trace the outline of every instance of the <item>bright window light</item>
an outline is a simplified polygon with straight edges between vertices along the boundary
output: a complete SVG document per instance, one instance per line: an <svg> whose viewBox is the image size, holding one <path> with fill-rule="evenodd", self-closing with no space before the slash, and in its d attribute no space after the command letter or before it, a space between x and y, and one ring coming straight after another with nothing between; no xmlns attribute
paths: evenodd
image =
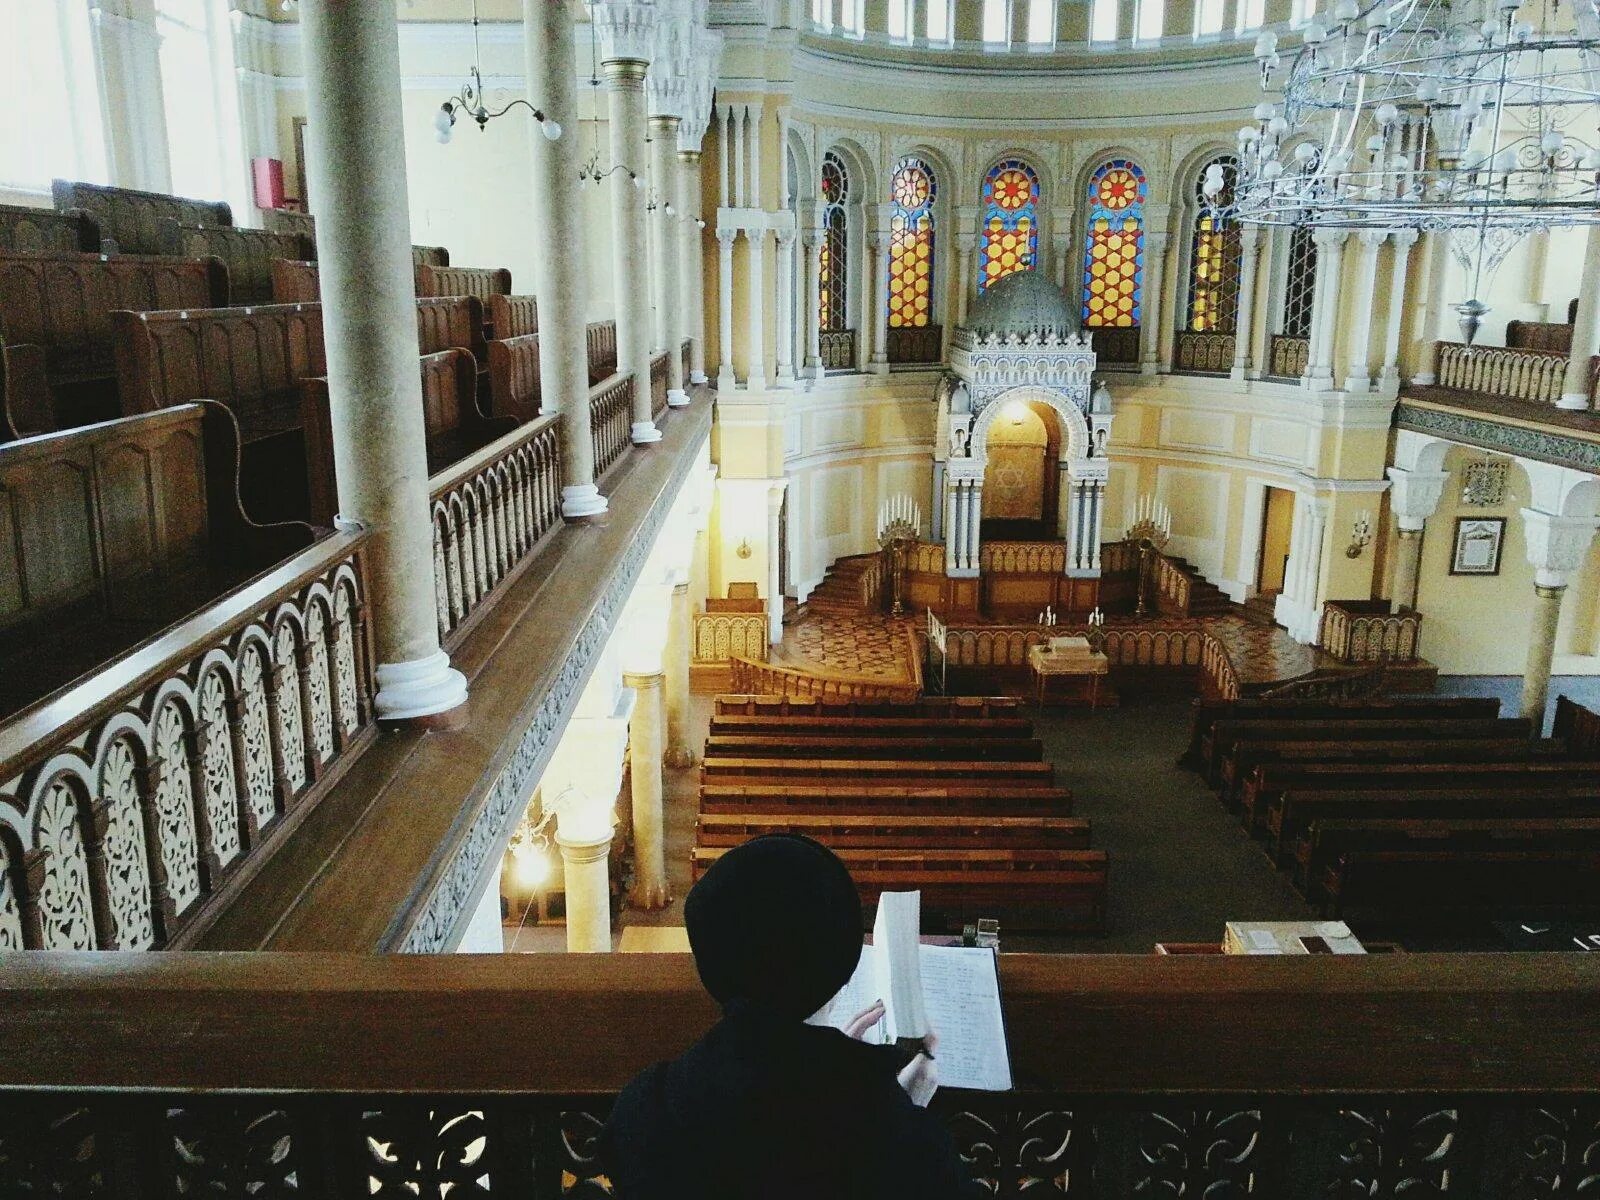
<svg viewBox="0 0 1600 1200"><path fill-rule="evenodd" d="M1090 19L1090 42L1095 43L1103 43L1116 42L1118 35L1119 7L1118 0L1092 0Z"/></svg>
<svg viewBox="0 0 1600 1200"><path fill-rule="evenodd" d="M229 202L241 214L249 211L244 174L244 157L231 29L227 0L156 0L156 26L160 39L159 60L168 139L172 190L179 195Z"/></svg>
<svg viewBox="0 0 1600 1200"><path fill-rule="evenodd" d="M927 0L925 19L926 38L931 44L949 44L951 40L951 21L950 0Z"/></svg>
<svg viewBox="0 0 1600 1200"><path fill-rule="evenodd" d="M841 28L848 33L859 35L864 31L864 0L843 0L840 17Z"/></svg>
<svg viewBox="0 0 1600 1200"><path fill-rule="evenodd" d="M982 15L981 37L984 43L994 45L1004 45L1009 43L1009 7L1008 0L984 0Z"/></svg>
<svg viewBox="0 0 1600 1200"><path fill-rule="evenodd" d="M1225 0L1196 0L1195 13L1194 35L1198 37L1219 34L1223 28L1224 6Z"/></svg>
<svg viewBox="0 0 1600 1200"><path fill-rule="evenodd" d="M812 19L815 24L826 31L832 29L832 0L812 0Z"/></svg>
<svg viewBox="0 0 1600 1200"><path fill-rule="evenodd" d="M0 0L0 93L0 104L8 116L0 125L0 184L26 190L47 191L54 177L101 183L110 182L87 5L69 0Z"/></svg>
<svg viewBox="0 0 1600 1200"><path fill-rule="evenodd" d="M910 36L908 8L911 0L888 0L886 19L886 30L890 39L905 40Z"/></svg>
<svg viewBox="0 0 1600 1200"><path fill-rule="evenodd" d="M1053 45L1056 39L1055 19L1056 15L1056 0L1029 0L1027 23L1027 40L1030 45Z"/></svg>
<svg viewBox="0 0 1600 1200"><path fill-rule="evenodd" d="M1260 29L1264 22L1264 10L1265 0L1238 0L1236 24L1236 32L1243 33Z"/></svg>
<svg viewBox="0 0 1600 1200"><path fill-rule="evenodd" d="M1137 12L1135 38L1140 41L1158 41L1164 33L1164 15L1165 5L1164 0L1139 0Z"/></svg>

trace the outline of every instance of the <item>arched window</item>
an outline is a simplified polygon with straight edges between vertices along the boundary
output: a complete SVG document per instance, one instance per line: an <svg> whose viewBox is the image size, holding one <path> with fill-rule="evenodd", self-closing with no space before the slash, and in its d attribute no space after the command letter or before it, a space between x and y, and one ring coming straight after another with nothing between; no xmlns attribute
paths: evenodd
<svg viewBox="0 0 1600 1200"><path fill-rule="evenodd" d="M934 203L936 196L935 176L927 164L916 158L907 157L898 163L891 179L892 216L890 224L888 324L892 328L921 328L932 324L934 248Z"/></svg>
<svg viewBox="0 0 1600 1200"><path fill-rule="evenodd" d="M1040 185L1036 172L1022 160L1008 159L995 164L985 178L982 192L983 222L978 284L980 293L993 283L1014 272L1034 269L1037 260L1038 216Z"/></svg>
<svg viewBox="0 0 1600 1200"><path fill-rule="evenodd" d="M1268 348L1267 376L1277 378L1293 378L1303 375L1307 369L1317 264L1317 251L1311 227L1302 225L1291 230L1279 267L1282 285Z"/></svg>
<svg viewBox="0 0 1600 1200"><path fill-rule="evenodd" d="M1087 191L1088 210L1083 277L1082 321L1089 328L1139 328L1142 318L1144 204L1149 186L1143 169L1130 160L1112 159L1101 165L1091 177ZM1137 341L1132 358L1096 344L1108 362L1136 361Z"/></svg>
<svg viewBox="0 0 1600 1200"><path fill-rule="evenodd" d="M1210 161L1200 171L1194 186L1194 215L1191 235L1187 305L1183 329L1189 332L1235 333L1239 293L1241 248L1239 222L1225 211L1233 205L1238 163L1232 155L1224 155ZM1204 180L1213 166L1221 168L1223 188L1212 200L1204 192Z"/></svg>
<svg viewBox="0 0 1600 1200"><path fill-rule="evenodd" d="M821 192L824 205L824 235L821 248L819 310L819 328L825 331L841 331L847 328L848 243L845 206L849 196L849 180L844 164L836 154L829 152L824 157L821 175Z"/></svg>

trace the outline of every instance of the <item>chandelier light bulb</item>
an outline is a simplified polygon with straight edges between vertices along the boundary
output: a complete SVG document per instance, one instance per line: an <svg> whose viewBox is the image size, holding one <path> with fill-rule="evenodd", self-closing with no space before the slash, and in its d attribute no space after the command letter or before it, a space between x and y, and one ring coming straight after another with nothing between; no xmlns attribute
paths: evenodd
<svg viewBox="0 0 1600 1200"><path fill-rule="evenodd" d="M440 141L447 141L455 120L452 104L445 102L435 114L434 119L434 125L436 132L441 136Z"/></svg>
<svg viewBox="0 0 1600 1200"><path fill-rule="evenodd" d="M1441 91L1440 81L1436 78L1428 77L1423 79L1417 84L1415 93L1417 100L1426 105L1432 105L1438 101Z"/></svg>
<svg viewBox="0 0 1600 1200"><path fill-rule="evenodd" d="M1268 124L1268 132L1275 137L1280 138L1288 131L1288 121L1280 114L1272 117Z"/></svg>
<svg viewBox="0 0 1600 1200"><path fill-rule="evenodd" d="M552 142L559 140L563 133L563 128L558 122L548 118L540 123L541 132L546 139Z"/></svg>
<svg viewBox="0 0 1600 1200"><path fill-rule="evenodd" d="M1265 30L1259 34L1254 47L1254 55L1259 60L1265 60L1275 56L1278 43L1278 36L1276 32L1271 30Z"/></svg>
<svg viewBox="0 0 1600 1200"><path fill-rule="evenodd" d="M1385 148L1386 144L1386 138L1381 134L1374 134L1367 139L1366 148L1374 155L1381 155Z"/></svg>
<svg viewBox="0 0 1600 1200"><path fill-rule="evenodd" d="M1376 119L1379 125L1386 129L1393 125L1399 118L1399 110L1395 104L1386 102L1378 107L1375 114Z"/></svg>
<svg viewBox="0 0 1600 1200"><path fill-rule="evenodd" d="M1262 122L1270 121L1275 115L1275 109L1273 105L1267 102L1261 102L1256 105L1253 112L1253 116L1255 120Z"/></svg>
<svg viewBox="0 0 1600 1200"><path fill-rule="evenodd" d="M1562 152L1565 142L1564 135L1558 130L1553 129L1544 133L1540 142L1541 151L1548 157L1554 157Z"/></svg>
<svg viewBox="0 0 1600 1200"><path fill-rule="evenodd" d="M675 216L675 208L668 202L664 207L665 214L669 217Z"/></svg>
<svg viewBox="0 0 1600 1200"><path fill-rule="evenodd" d="M1293 153L1296 161L1302 164L1307 163L1317 155L1317 147L1311 142L1302 142L1296 146Z"/></svg>
<svg viewBox="0 0 1600 1200"><path fill-rule="evenodd" d="M435 141L442 145L448 145L452 140L452 135L450 130L447 128L435 131Z"/></svg>
<svg viewBox="0 0 1600 1200"><path fill-rule="evenodd" d="M1214 198L1224 190L1225 184L1224 172L1220 163L1211 163L1206 169L1202 185L1202 190L1207 197Z"/></svg>
<svg viewBox="0 0 1600 1200"><path fill-rule="evenodd" d="M701 230L706 229L706 222L702 219L696 219L695 223L697 228Z"/></svg>
<svg viewBox="0 0 1600 1200"><path fill-rule="evenodd" d="M1263 177L1269 180L1274 180L1280 177L1283 171L1283 166L1281 162L1274 158L1266 162L1262 168L1262 173Z"/></svg>
<svg viewBox="0 0 1600 1200"><path fill-rule="evenodd" d="M1315 46L1324 42L1327 37L1327 29L1320 22L1312 21L1305 26L1303 32L1303 39L1306 44Z"/></svg>
<svg viewBox="0 0 1600 1200"><path fill-rule="evenodd" d="M1517 42L1525 42L1532 38L1534 31L1534 27L1531 22L1524 20L1518 22L1513 26L1512 35Z"/></svg>
<svg viewBox="0 0 1600 1200"><path fill-rule="evenodd" d="M643 177L635 173L630 172L630 177L636 190L642 191L645 185Z"/></svg>
<svg viewBox="0 0 1600 1200"><path fill-rule="evenodd" d="M1347 24L1357 19L1360 13L1360 6L1357 0L1337 0L1333 9L1333 15L1335 20L1342 24Z"/></svg>

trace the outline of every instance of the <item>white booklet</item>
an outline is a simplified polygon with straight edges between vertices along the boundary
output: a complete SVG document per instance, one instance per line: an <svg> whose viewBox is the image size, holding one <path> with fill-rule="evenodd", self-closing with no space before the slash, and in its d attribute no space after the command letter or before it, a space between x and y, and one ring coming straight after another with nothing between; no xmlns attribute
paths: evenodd
<svg viewBox="0 0 1600 1200"><path fill-rule="evenodd" d="M884 1019L866 1035L869 1042L889 1044L901 1039L921 1039L931 1031L937 1036L936 1058L940 1086L1003 1092L1013 1087L1000 994L995 950L989 948L922 944L920 940L920 892L885 892L880 897L872 944L866 945L854 976L811 1021L843 1029L857 1015L882 1000L887 1010Z"/></svg>

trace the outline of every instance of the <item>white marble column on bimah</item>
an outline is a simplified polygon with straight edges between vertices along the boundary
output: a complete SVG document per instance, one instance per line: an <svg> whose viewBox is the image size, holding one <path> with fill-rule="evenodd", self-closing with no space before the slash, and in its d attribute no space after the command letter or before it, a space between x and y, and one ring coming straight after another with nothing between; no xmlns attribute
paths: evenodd
<svg viewBox="0 0 1600 1200"><path fill-rule="evenodd" d="M973 577L977 575L981 550L980 527L984 460L967 457L947 461L946 470L948 498L945 525L946 575L952 577Z"/></svg>
<svg viewBox="0 0 1600 1200"><path fill-rule="evenodd" d="M1600 227L1591 224L1586 231L1585 253L1573 326L1572 340L1564 378L1562 394L1556 407L1569 410L1582 410L1590 408L1590 375L1593 356L1600 348Z"/></svg>
<svg viewBox="0 0 1600 1200"><path fill-rule="evenodd" d="M610 908L609 861L612 838L610 834L598 840L576 840L557 831L556 842L562 856L567 951L571 953L606 953L612 950Z"/></svg>
<svg viewBox="0 0 1600 1200"><path fill-rule="evenodd" d="M805 271L804 312L806 353L804 364L805 377L811 379L821 378L823 371L820 355L820 318L821 262L825 232L808 219L802 230Z"/></svg>
<svg viewBox="0 0 1600 1200"><path fill-rule="evenodd" d="M1342 274L1344 248L1349 232L1342 229L1318 229L1313 236L1318 249L1316 283L1312 317L1312 336L1308 360L1308 387L1314 391L1332 390L1334 384L1335 338L1339 313L1340 279Z"/></svg>
<svg viewBox="0 0 1600 1200"><path fill-rule="evenodd" d="M1435 346L1440 334L1441 323L1440 318L1444 303L1446 275L1449 257L1449 234L1445 231L1428 231L1423 255L1427 268L1422 302L1412 312L1411 382L1421 387L1435 383Z"/></svg>
<svg viewBox="0 0 1600 1200"><path fill-rule="evenodd" d="M1417 602L1422 544L1426 521L1436 510L1450 476L1446 471L1423 471L1389 466L1386 473L1391 482L1390 505L1396 521L1398 537L1391 595L1391 613L1415 609Z"/></svg>
<svg viewBox="0 0 1600 1200"><path fill-rule="evenodd" d="M1542 736L1562 601L1572 575L1581 569L1600 519L1590 516L1564 516L1526 508L1522 509L1527 560L1535 569L1533 604L1527 614L1528 644L1520 715L1534 721L1535 736Z"/></svg>
<svg viewBox="0 0 1600 1200"><path fill-rule="evenodd" d="M1344 386L1345 392L1364 393L1371 390L1370 364L1369 360L1379 251L1388 233L1380 230L1366 230L1357 234L1359 253L1353 293L1348 306L1352 320L1350 328L1351 337Z"/></svg>
<svg viewBox="0 0 1600 1200"><path fill-rule="evenodd" d="M776 386L782 388L794 387L795 379L793 360L793 319L794 297L793 270L796 234L792 227L784 226L776 231L776 333L775 340ZM780 216L793 216L787 213Z"/></svg>
<svg viewBox="0 0 1600 1200"><path fill-rule="evenodd" d="M664 702L666 730L665 764L679 768L691 766L696 759L689 729L694 610L688 578L684 578L672 586L664 660Z"/></svg>
<svg viewBox="0 0 1600 1200"><path fill-rule="evenodd" d="M717 385L718 391L732 391L735 387L733 331L733 260L734 244L738 235L737 227L718 227L716 234L719 250L719 353L720 363Z"/></svg>
<svg viewBox="0 0 1600 1200"><path fill-rule="evenodd" d="M1257 275L1261 228L1253 224L1243 224L1240 229L1241 260L1239 289L1235 317L1235 349L1229 377L1237 381L1244 380L1251 366L1251 351L1254 323Z"/></svg>
<svg viewBox="0 0 1600 1200"><path fill-rule="evenodd" d="M1156 374L1160 366L1161 314L1168 240L1166 231L1148 231L1145 235L1145 277L1142 287L1142 304L1140 338L1140 373L1148 375Z"/></svg>
<svg viewBox="0 0 1600 1200"><path fill-rule="evenodd" d="M759 100L747 106L749 153L749 188L746 205L759 209L766 207L763 183L761 141L763 114L763 103Z"/></svg>
<svg viewBox="0 0 1600 1200"><path fill-rule="evenodd" d="M767 385L767 376L764 354L765 251L768 229L763 225L745 228L749 254L746 273L747 287L747 370L746 387L751 390L763 390Z"/></svg>
<svg viewBox="0 0 1600 1200"><path fill-rule="evenodd" d="M872 273L872 346L869 369L875 374L887 374L889 370L888 351L888 265L891 234L885 223L870 234Z"/></svg>
<svg viewBox="0 0 1600 1200"><path fill-rule="evenodd" d="M651 274L655 297L656 325L660 349L667 351L668 404L676 408L689 404L682 361L684 309L676 302L681 266L680 260L679 213L675 202L678 171L676 144L679 119L676 115L658 115L651 118L651 170L654 192L655 254Z"/></svg>
<svg viewBox="0 0 1600 1200"><path fill-rule="evenodd" d="M773 646L781 642L783 635L782 549L781 522L786 480L775 480L768 491L767 550L769 641Z"/></svg>
<svg viewBox="0 0 1600 1200"><path fill-rule="evenodd" d="M542 411L560 413L564 517L595 516L608 508L595 483L586 334L587 290L579 172L581 151L578 133L574 25L569 11L541 0L523 0L528 100L562 127L564 135L552 142L533 127L529 135L532 174L530 230L535 230L540 252L535 255L534 288L540 311L539 361Z"/></svg>
<svg viewBox="0 0 1600 1200"><path fill-rule="evenodd" d="M664 757L664 675L659 671L644 673L624 672L623 683L634 692L634 705L629 724L629 772L632 808L632 830L635 863L633 884L628 900L633 907L649 910L664 908L670 901L665 865L664 788L662 769Z"/></svg>
<svg viewBox="0 0 1600 1200"><path fill-rule="evenodd" d="M614 237L613 277L616 305L619 372L633 377L632 441L637 445L661 440L653 418L649 376L652 356L651 274L646 233L646 194L641 185L647 173L645 84L658 10L653 3L595 2L589 10L601 41L602 74L609 97L610 186Z"/></svg>
<svg viewBox="0 0 1600 1200"><path fill-rule="evenodd" d="M308 172L318 225L320 284L340 523L358 522L374 532L367 552L377 683L376 714L384 720L422 719L458 708L467 700L466 683L440 646L435 591L427 457L412 267L397 21L393 0L307 0L302 9L308 105Z"/></svg>
<svg viewBox="0 0 1600 1200"><path fill-rule="evenodd" d="M1397 395L1400 383L1399 355L1403 326L1406 315L1406 286L1412 249L1418 240L1418 232L1414 229L1401 229L1391 233L1392 253L1388 309L1382 362L1377 388L1380 393L1389 396Z"/></svg>

